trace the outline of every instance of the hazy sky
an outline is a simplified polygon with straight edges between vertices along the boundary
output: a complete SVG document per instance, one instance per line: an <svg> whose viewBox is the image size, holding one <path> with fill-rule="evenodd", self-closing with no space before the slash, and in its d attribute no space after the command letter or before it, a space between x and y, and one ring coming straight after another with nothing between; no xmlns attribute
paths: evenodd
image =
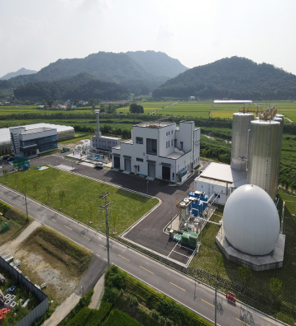
<svg viewBox="0 0 296 326"><path fill-rule="evenodd" d="M143 50L152 50L164 52L170 56L179 59L181 63L190 68L212 62L225 57L238 56L245 57L259 63L267 62L296 75L296 0L290 0L182 0L24 0L0 0L0 76L24 67L28 69L38 70L61 58L81 58L100 51L111 52L121 52Z"/></svg>

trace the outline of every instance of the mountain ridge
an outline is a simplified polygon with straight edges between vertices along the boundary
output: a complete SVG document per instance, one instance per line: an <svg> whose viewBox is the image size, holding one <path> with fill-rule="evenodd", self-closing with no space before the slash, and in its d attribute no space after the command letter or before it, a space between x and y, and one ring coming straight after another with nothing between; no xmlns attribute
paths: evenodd
<svg viewBox="0 0 296 326"><path fill-rule="evenodd" d="M261 99L292 99L296 97L296 76L283 70L266 63L258 64L249 59L235 56L230 58L223 58L212 63L192 68L167 81L159 87L153 91L153 97L170 97L187 98L194 95L198 98L229 98L242 99L246 98Z"/></svg>
<svg viewBox="0 0 296 326"><path fill-rule="evenodd" d="M16 77L22 75L28 75L37 73L37 71L33 70L31 70L27 69L23 67L21 68L15 72L12 72L8 73L5 75L1 77L0 76L0 80L9 80L11 78Z"/></svg>

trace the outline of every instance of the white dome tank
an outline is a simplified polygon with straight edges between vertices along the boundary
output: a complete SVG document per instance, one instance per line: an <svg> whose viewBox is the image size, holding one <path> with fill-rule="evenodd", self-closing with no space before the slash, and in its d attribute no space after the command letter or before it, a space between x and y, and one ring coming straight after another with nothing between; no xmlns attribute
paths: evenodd
<svg viewBox="0 0 296 326"><path fill-rule="evenodd" d="M228 199L225 206L223 216L223 226L226 238L231 245L238 250L247 254L260 256L269 254L274 250L279 238L280 226L280 222L278 213L274 203L270 196L265 191L259 187L254 185L247 184L240 187L233 192Z"/></svg>

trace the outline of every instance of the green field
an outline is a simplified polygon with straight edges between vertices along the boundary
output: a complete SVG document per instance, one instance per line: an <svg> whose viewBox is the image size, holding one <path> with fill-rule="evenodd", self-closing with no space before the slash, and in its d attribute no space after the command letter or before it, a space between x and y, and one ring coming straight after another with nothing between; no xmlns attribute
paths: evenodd
<svg viewBox="0 0 296 326"><path fill-rule="evenodd" d="M25 192L25 185L23 180L27 179L27 195L68 215L81 222L105 233L105 211L100 207L105 203L100 197L104 191L109 192L108 201L112 203L109 210L110 224L110 233L116 231L118 235L131 225L159 202L156 198L147 198L147 197L85 178L77 176L52 168L46 170L40 171L33 167L29 171L23 172L17 172L18 179L13 174L9 174L7 178L7 184L4 177L0 178L0 183L5 183L10 187L18 190L21 192ZM60 190L65 190L65 196L62 204L59 195ZM37 191L33 188L35 180L37 183ZM52 187L48 196L47 187Z"/></svg>

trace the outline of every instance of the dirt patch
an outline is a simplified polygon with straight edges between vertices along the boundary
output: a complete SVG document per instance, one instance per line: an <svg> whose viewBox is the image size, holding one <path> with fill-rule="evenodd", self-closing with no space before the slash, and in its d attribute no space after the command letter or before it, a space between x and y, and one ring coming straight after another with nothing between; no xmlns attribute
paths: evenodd
<svg viewBox="0 0 296 326"><path fill-rule="evenodd" d="M28 276L31 281L39 285L46 283L47 285L44 291L48 296L53 298L57 300L57 302L62 302L75 290L80 278L71 276L71 279L66 272L64 272L59 268L55 268L50 264L46 261L46 256L41 254L35 253L30 250L22 248L18 250L15 254L16 258L21 260L21 268L23 275Z"/></svg>

